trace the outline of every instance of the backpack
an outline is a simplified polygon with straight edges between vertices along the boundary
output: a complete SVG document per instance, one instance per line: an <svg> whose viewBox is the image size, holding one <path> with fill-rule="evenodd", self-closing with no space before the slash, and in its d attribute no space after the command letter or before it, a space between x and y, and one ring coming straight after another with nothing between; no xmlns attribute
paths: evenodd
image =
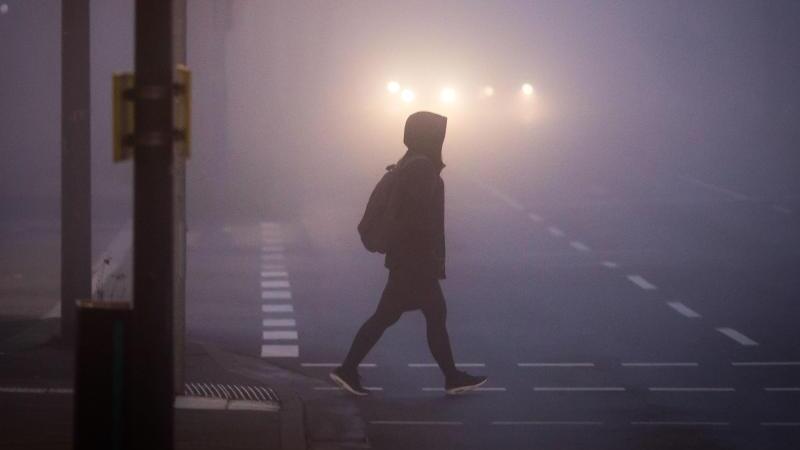
<svg viewBox="0 0 800 450"><path fill-rule="evenodd" d="M362 243L368 251L385 254L398 228L398 188L401 169L396 163L387 167L385 172L374 188L369 198L362 218L357 227Z"/></svg>

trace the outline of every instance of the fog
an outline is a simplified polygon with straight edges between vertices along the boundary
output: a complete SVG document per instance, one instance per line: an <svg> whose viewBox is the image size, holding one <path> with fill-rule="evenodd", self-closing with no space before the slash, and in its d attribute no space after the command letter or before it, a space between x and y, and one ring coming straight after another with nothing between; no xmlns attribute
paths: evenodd
<svg viewBox="0 0 800 450"><path fill-rule="evenodd" d="M188 179L190 216L221 218L295 214L303 203L335 195L364 197L384 166L402 155L402 126L406 114L424 108L450 117L444 158L453 172L519 184L587 170L627 171L631 168L657 168L687 175L740 180L776 195L790 195L796 158L800 33L795 26L800 10L796 2L715 1L647 2L290 2L193 0L189 2L188 61L194 75L193 146ZM7 1L9 8L0 18L0 106L0 149L4 160L0 175L3 211L53 217L57 214L59 151L59 2L41 1ZM94 215L98 218L128 213L131 193L131 165L111 163L110 82L113 71L133 70L132 1L92 1L92 153ZM385 90L390 79L415 89L416 99L408 105ZM452 84L459 95L454 105L438 102L439 88ZM535 97L526 102L518 92L523 81L534 85ZM495 89L493 98L480 98L487 84Z"/></svg>

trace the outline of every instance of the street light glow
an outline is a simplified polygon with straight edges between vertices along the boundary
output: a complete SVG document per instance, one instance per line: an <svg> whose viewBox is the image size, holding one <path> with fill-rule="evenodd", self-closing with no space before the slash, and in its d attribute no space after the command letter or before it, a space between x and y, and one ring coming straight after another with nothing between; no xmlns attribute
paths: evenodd
<svg viewBox="0 0 800 450"><path fill-rule="evenodd" d="M529 83L524 83L521 89L523 94L530 97L534 94L534 90L533 86Z"/></svg>
<svg viewBox="0 0 800 450"><path fill-rule="evenodd" d="M401 93L401 98L404 102L408 103L412 102L415 98L415 94L412 90L408 89L404 89Z"/></svg>
<svg viewBox="0 0 800 450"><path fill-rule="evenodd" d="M452 103L456 100L457 96L455 89L451 87L446 87L441 90L440 98L443 102L448 103Z"/></svg>
<svg viewBox="0 0 800 450"><path fill-rule="evenodd" d="M400 91L400 84L396 81L389 81L387 85L387 89L390 93L394 94Z"/></svg>
<svg viewBox="0 0 800 450"><path fill-rule="evenodd" d="M0 14L5 14L7 13L9 9L8 4L2 3L4 4L0 4Z"/></svg>

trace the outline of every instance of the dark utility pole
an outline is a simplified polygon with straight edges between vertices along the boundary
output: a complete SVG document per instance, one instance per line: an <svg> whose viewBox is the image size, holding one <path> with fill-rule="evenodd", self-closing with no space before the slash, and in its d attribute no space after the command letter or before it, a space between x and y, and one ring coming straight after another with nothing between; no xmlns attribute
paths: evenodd
<svg viewBox="0 0 800 450"><path fill-rule="evenodd" d="M76 313L76 301L91 299L91 210L90 143L90 81L89 0L62 0L62 26L61 143L62 153L61 176L61 336L64 341L73 342L75 335Z"/></svg>
<svg viewBox="0 0 800 450"><path fill-rule="evenodd" d="M135 431L131 437L134 441L132 448L149 449L173 449L173 318L175 246L174 208L173 89L175 66L173 56L173 0L137 0L135 15L135 95L134 206L134 354L135 362L134 387Z"/></svg>

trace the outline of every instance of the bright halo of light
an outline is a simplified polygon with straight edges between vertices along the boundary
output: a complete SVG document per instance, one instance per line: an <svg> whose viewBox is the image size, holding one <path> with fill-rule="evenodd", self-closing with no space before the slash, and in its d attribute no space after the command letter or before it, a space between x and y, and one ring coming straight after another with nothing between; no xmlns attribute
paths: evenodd
<svg viewBox="0 0 800 450"><path fill-rule="evenodd" d="M450 87L446 87L441 90L440 98L443 102L448 103L454 103L457 98L457 94L454 88Z"/></svg>
<svg viewBox="0 0 800 450"><path fill-rule="evenodd" d="M484 87L482 91L483 95L487 97L490 97L494 95L494 89L492 86L488 85Z"/></svg>
<svg viewBox="0 0 800 450"><path fill-rule="evenodd" d="M396 81L391 81L389 82L388 82L386 87L389 92L393 94L399 92L400 90L400 84Z"/></svg>
<svg viewBox="0 0 800 450"><path fill-rule="evenodd" d="M401 98L404 102L408 103L412 102L415 98L415 94L412 90L408 89L404 89L401 93Z"/></svg>
<svg viewBox="0 0 800 450"><path fill-rule="evenodd" d="M535 93L533 86L529 83L524 83L521 88L522 93L527 96L531 96Z"/></svg>

